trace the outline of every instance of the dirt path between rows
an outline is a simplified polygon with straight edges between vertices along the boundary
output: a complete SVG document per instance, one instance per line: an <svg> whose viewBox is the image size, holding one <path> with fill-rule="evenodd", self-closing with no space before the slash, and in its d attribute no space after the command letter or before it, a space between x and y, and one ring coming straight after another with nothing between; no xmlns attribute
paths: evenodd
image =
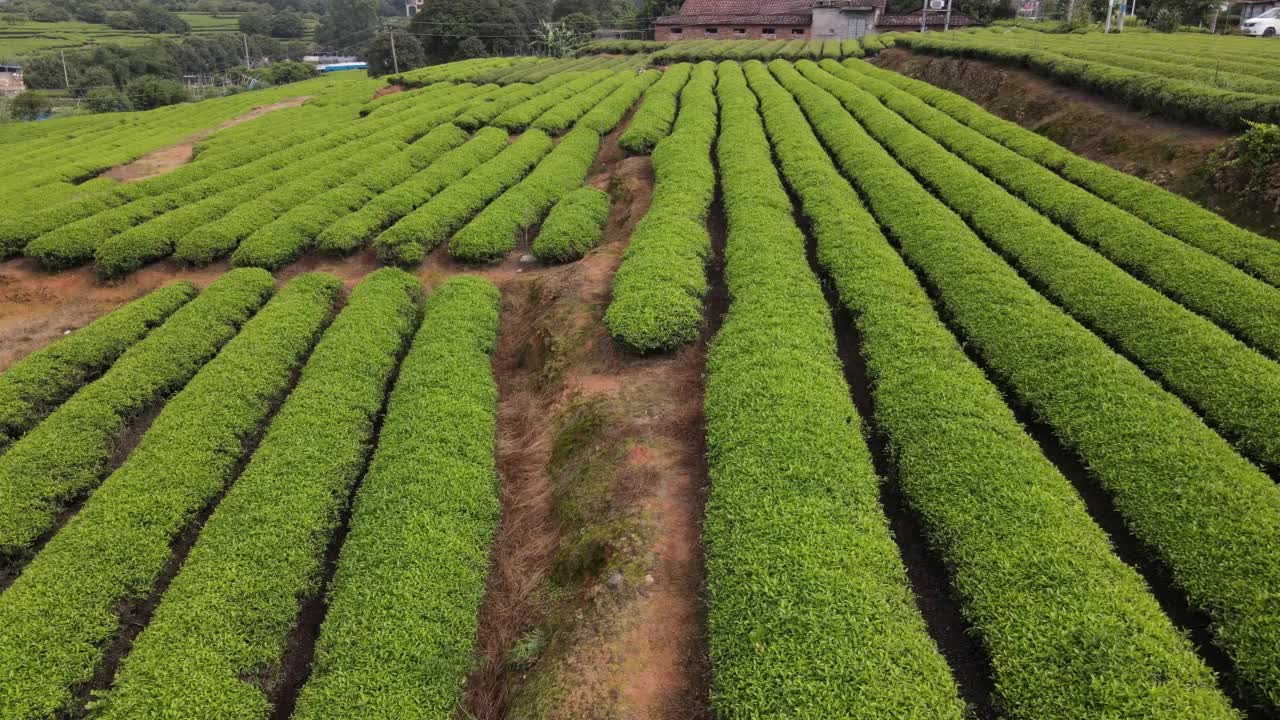
<svg viewBox="0 0 1280 720"><path fill-rule="evenodd" d="M276 110L299 106L313 96L301 96L286 99L276 103L255 108L244 114L226 121L215 127L190 136L178 144L156 150L129 163L113 167L100 175L123 183L134 182L165 174L193 160L195 145L217 132L249 121Z"/></svg>

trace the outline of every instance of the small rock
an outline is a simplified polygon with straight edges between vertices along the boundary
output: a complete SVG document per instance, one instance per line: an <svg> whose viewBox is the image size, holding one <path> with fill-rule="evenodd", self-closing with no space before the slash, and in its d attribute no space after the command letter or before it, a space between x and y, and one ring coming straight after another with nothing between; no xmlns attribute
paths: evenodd
<svg viewBox="0 0 1280 720"><path fill-rule="evenodd" d="M644 584L647 586L651 586L656 582L654 577L650 574L646 574L644 578Z"/></svg>
<svg viewBox="0 0 1280 720"><path fill-rule="evenodd" d="M69 335L72 331L69 329L63 332L64 335Z"/></svg>
<svg viewBox="0 0 1280 720"><path fill-rule="evenodd" d="M531 264L536 262L536 257L531 254L523 254L519 259L520 264Z"/></svg>
<svg viewBox="0 0 1280 720"><path fill-rule="evenodd" d="M621 587L624 581L623 575L619 572L613 572L607 580L608 585L615 588Z"/></svg>

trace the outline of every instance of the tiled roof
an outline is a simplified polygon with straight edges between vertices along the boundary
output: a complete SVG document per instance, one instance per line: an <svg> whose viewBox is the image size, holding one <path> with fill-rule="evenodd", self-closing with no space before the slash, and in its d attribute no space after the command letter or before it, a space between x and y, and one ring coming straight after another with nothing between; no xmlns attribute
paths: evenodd
<svg viewBox="0 0 1280 720"><path fill-rule="evenodd" d="M880 17L876 24L878 28L888 26L920 27L921 14L917 12L903 15L884 15ZM951 27L977 25L975 20L966 14L958 12L952 12L950 22ZM926 26L943 26L946 20L944 12L931 12L926 21Z"/></svg>
<svg viewBox="0 0 1280 720"><path fill-rule="evenodd" d="M803 14L748 15L709 14L703 15L686 15L664 16L656 19L655 24L660 26L671 25L684 26L707 25L730 25L736 23L748 25L806 26L810 24L811 16L808 12Z"/></svg>
<svg viewBox="0 0 1280 720"><path fill-rule="evenodd" d="M802 15L809 16L813 0L685 0L679 14L683 16L723 16Z"/></svg>

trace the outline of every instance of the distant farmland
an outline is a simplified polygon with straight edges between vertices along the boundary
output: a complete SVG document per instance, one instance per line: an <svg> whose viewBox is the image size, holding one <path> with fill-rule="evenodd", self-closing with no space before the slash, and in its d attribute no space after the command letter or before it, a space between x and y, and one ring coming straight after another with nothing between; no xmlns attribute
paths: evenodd
<svg viewBox="0 0 1280 720"><path fill-rule="evenodd" d="M170 34L152 34L139 31L117 29L104 25L74 21L62 22L40 22L27 21L14 24L0 24L0 59L18 60L51 51L69 51L83 49L98 45L112 44L130 47L145 45L154 39L175 39L181 36ZM177 13L190 25L192 34L238 33L238 14L221 14L216 17L206 13L191 13ZM305 19L306 34L303 39L310 40L314 35L316 20Z"/></svg>

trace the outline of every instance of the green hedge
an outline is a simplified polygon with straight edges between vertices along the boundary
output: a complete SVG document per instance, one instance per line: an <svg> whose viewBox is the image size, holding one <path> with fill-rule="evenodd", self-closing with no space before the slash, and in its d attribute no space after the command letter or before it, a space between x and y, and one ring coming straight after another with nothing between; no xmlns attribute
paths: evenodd
<svg viewBox="0 0 1280 720"><path fill-rule="evenodd" d="M290 630L298 623L299 599L317 595L324 556L352 488L365 465L373 441L374 423L401 355L417 323L422 292L416 277L389 267L370 274L358 285L304 367L298 385L274 419L248 466L203 526L198 540L118 672L111 692L98 704L96 719L179 716L267 717Z"/></svg>
<svg viewBox="0 0 1280 720"><path fill-rule="evenodd" d="M883 71L869 64L849 61L846 67L897 86L998 142L1054 171L1099 197L1142 219L1165 233L1215 255L1272 285L1280 285L1280 243L1231 224L1220 216L1183 197L1141 179L1077 155L1038 134L995 116L963 97L889 71Z"/></svg>
<svg viewBox="0 0 1280 720"><path fill-rule="evenodd" d="M841 53L842 57L855 58L860 58L865 57L865 52L857 39L842 40L841 49Z"/></svg>
<svg viewBox="0 0 1280 720"><path fill-rule="evenodd" d="M290 210L246 238L231 256L233 267L253 266L276 270L295 260L312 245L314 239L332 224L361 208L376 197L398 186L448 152L461 146L467 139L467 133L447 123L437 127L402 152L380 160L354 178Z"/></svg>
<svg viewBox="0 0 1280 720"><path fill-rule="evenodd" d="M555 76L536 85L517 83L505 86L503 93L489 97L485 102L478 103L454 119L454 124L467 130L474 131L484 126L499 114L536 96L561 83L561 78Z"/></svg>
<svg viewBox="0 0 1280 720"><path fill-rule="evenodd" d="M518 105L510 108L495 117L489 124L515 132L519 132L531 127L534 122L547 111L590 90L600 84L608 82L614 75L608 71L597 71L579 76L547 92L535 96Z"/></svg>
<svg viewBox="0 0 1280 720"><path fill-rule="evenodd" d="M349 535L342 548L310 674L293 717L299 720L349 719L400 720L409 716L445 718L457 707L473 654L478 610L485 590L491 541L499 514L495 460L497 390L488 357L496 341L500 299L496 287L478 278L459 276L442 283L427 301L425 317L399 373L369 470L355 500Z"/></svg>
<svg viewBox="0 0 1280 720"><path fill-rule="evenodd" d="M264 303L274 290L271 275L258 269L226 273L196 298L172 314L167 321L123 354L102 377L84 387L0 457L0 554L20 554L51 527L59 510L73 497L96 486L108 471L116 440L131 419L179 389L234 336L238 328Z"/></svg>
<svg viewBox="0 0 1280 720"><path fill-rule="evenodd" d="M1141 708L1152 718L1230 718L1234 715L1210 673L1165 615L1139 575L1113 555L1107 536L1094 523L1073 488L1022 429L999 391L968 357L936 313L932 301L828 157L792 97L758 64L745 69L760 100L775 153L814 230L817 259L830 275L841 302L856 320L870 377L878 427L887 437L901 488L946 562L965 614L990 653L1002 714L1011 718L1079 718ZM914 207L924 217L947 212L937 205ZM791 80L796 94L821 92Z"/></svg>
<svg viewBox="0 0 1280 720"><path fill-rule="evenodd" d="M462 146L446 153L428 167L394 188L374 198L359 210L335 222L318 235L315 242L317 249L330 253L345 254L364 246L383 230L425 203L437 193L458 181L483 163L491 159L507 146L508 134L499 128L483 128Z"/></svg>
<svg viewBox="0 0 1280 720"><path fill-rule="evenodd" d="M810 79L836 95L870 133L1039 288L1049 298L1133 360L1198 411L1246 454L1267 466L1280 467L1280 438L1273 430L1280 425L1280 367L1210 322L1166 297L1077 242L1055 224L1000 188L996 181L1056 207L1055 217L1073 217L1070 226L1110 246L1121 246L1132 255L1145 239L1154 247L1144 255L1154 263L1171 257L1163 266L1184 289L1200 281L1200 293L1180 292L1212 300L1214 295L1231 298L1218 304L1266 315L1268 293L1280 299L1280 292L1205 254L1167 237L1058 177L1050 171L967 128L915 98L886 86L887 108L870 95L812 65L796 66ZM897 110L929 133L917 129L892 110ZM960 155L952 155L938 143L951 147ZM1275 322L1280 330L1280 309L1277 305ZM995 182L964 162L986 171Z"/></svg>
<svg viewBox="0 0 1280 720"><path fill-rule="evenodd" d="M318 145L304 144L299 155L272 173L239 178L231 187L188 204L103 241L94 253L100 276L111 277L132 271L143 264L170 255L177 246L201 261L233 249L241 236L256 230L299 202L306 202L306 192L323 192L376 162L356 163L351 156L381 144L410 142L436 126L446 122L461 109L494 90L462 85L449 93L437 94L406 103L393 114L389 112L355 123L345 124ZM418 103L427 103L433 110L422 114Z"/></svg>
<svg viewBox="0 0 1280 720"><path fill-rule="evenodd" d="M620 87L615 90L579 119L577 124L591 129L603 136L612 131L622 120L628 111L636 102L662 75L660 71L651 69L634 76Z"/></svg>
<svg viewBox="0 0 1280 720"><path fill-rule="evenodd" d="M554 135L560 134L572 126L575 122L634 76L630 71L618 71L581 92L563 100L538 116L529 126Z"/></svg>
<svg viewBox="0 0 1280 720"><path fill-rule="evenodd" d="M769 68L794 94L842 169L863 194L878 221L890 227L907 261L937 293L938 301L967 343L1002 383L1052 429L1056 437L1088 467L1136 537L1154 551L1193 605L1212 617L1215 639L1234 661L1238 677L1273 706L1280 700L1280 615L1275 614L1273 588L1280 587L1280 488L1204 425L1194 413L1062 311L1047 302L976 239L961 219L944 208L858 126L836 99L803 78L789 65L773 62Z"/></svg>
<svg viewBox="0 0 1280 720"><path fill-rule="evenodd" d="M619 145L631 154L648 154L660 140L669 134L677 115L678 99L682 89L690 78L693 67L685 62L668 67L662 73L662 77L645 91L642 104L631 120L626 130L619 138Z"/></svg>
<svg viewBox="0 0 1280 720"><path fill-rule="evenodd" d="M536 130L530 130L521 135L518 140L456 182L450 184L412 212L404 216L377 237L374 243L378 256L383 262L410 265L416 264L498 195L524 178L552 148L553 142L546 134Z"/></svg>
<svg viewBox="0 0 1280 720"><path fill-rule="evenodd" d="M300 365L328 320L342 281L332 276L312 273L293 280L166 406L127 461L107 479L68 525L55 535L0 599L0 715L10 720L44 719L70 707L75 687L92 679L123 619L116 613L120 603L149 595L172 554L172 542L227 485L261 424L288 391L294 369Z"/></svg>
<svg viewBox="0 0 1280 720"><path fill-rule="evenodd" d="M1027 67L1039 73L1116 98L1133 106L1167 117L1208 123L1231 129L1243 128L1245 120L1260 122L1280 122L1280 98L1220 89L1199 83L1073 58L1051 51L1014 47L976 37L962 41L932 37L936 33L920 34L902 34L898 42L918 52L976 58Z"/></svg>
<svg viewBox="0 0 1280 720"><path fill-rule="evenodd" d="M705 220L715 192L716 176L710 154L717 130L714 63L699 63L681 92L679 113L673 132L659 142L653 153L653 165L656 178L650 208L635 228L613 281L613 297L604 319L611 336L640 352L671 350L697 339L703 327L703 297L707 288L705 262L711 248Z"/></svg>
<svg viewBox="0 0 1280 720"><path fill-rule="evenodd" d="M806 259L804 237L793 220L791 202L778 177L755 104L737 63L721 63L718 88L721 128L717 148L728 228L725 256L730 306L708 352L705 397L709 493L704 526L713 707L724 720L743 718L962 718L964 710L948 667L927 632L879 501L879 485L838 357L830 310Z"/></svg>
<svg viewBox="0 0 1280 720"><path fill-rule="evenodd" d="M29 430L87 382L107 370L114 361L196 295L196 288L190 282L179 282L151 292L145 296L96 320L65 338L27 356L0 375L0 451Z"/></svg>
<svg viewBox="0 0 1280 720"><path fill-rule="evenodd" d="M596 157L600 144L600 138L596 131L580 126L564 136L525 178L510 188L486 207L455 234L448 247L450 257L469 262L485 262L499 259L516 247L516 233L526 231L541 222L548 210L565 194L582 185Z"/></svg>
<svg viewBox="0 0 1280 720"><path fill-rule="evenodd" d="M65 268L87 261L99 251L105 252L109 267L118 262L118 256L149 256L172 248L174 230L191 231L193 218L200 225L209 220L202 216L191 218L187 207L216 197L227 196L221 207L234 207L310 170L321 170L350 151L344 144L381 133L396 134L395 128L416 125L415 114L402 111L384 116L356 127L344 126L312 140L227 171L219 172L196 183L171 186L162 194L149 194L129 203L103 211L40 236L26 245L25 252L47 268ZM162 226L140 236L130 231L156 217ZM165 220L166 213L183 212L182 225ZM471 89L463 89L450 96L440 96L436 99L473 93ZM136 251L130 247L142 239L144 250ZM120 273L114 269L106 275ZM251 196L249 186L255 186Z"/></svg>
<svg viewBox="0 0 1280 720"><path fill-rule="evenodd" d="M558 201L547 217L532 245L533 254L545 262L566 262L578 259L600 242L610 208L610 198L608 194L593 187L583 187L566 194Z"/></svg>

